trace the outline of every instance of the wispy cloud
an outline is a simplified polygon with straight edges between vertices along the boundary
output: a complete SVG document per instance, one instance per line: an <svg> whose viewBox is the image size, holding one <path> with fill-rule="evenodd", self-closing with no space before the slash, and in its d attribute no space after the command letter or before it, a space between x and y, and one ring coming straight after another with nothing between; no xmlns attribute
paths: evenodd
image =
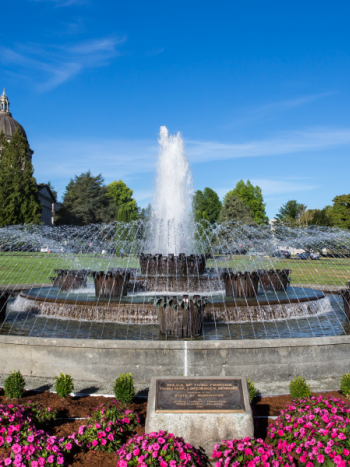
<svg viewBox="0 0 350 467"><path fill-rule="evenodd" d="M55 45L19 44L12 49L4 46L0 46L0 60L4 68L9 67L12 73L16 71L19 76L25 76L29 79L36 82L39 91L44 92L63 83L81 72L85 69L99 67L109 64L111 60L120 54L118 46L125 42L127 38L105 37L73 44L59 45Z"/></svg>
<svg viewBox="0 0 350 467"><path fill-rule="evenodd" d="M127 180L141 180L150 186L154 176L144 174L154 173L156 165L158 151L157 142L153 140L139 140L99 139L83 138L78 140L70 141L46 139L30 142L35 152L35 158L36 176L38 180L51 180L59 191L63 192L66 185L73 174L79 174L90 169L95 174L102 173L107 183L120 178ZM265 140L231 144L203 141L185 141L186 149L191 164L247 157L287 156L291 154L306 153L317 150L324 150L342 145L350 147L350 129L334 130L319 130L291 133ZM256 185L262 186L265 197L283 193L291 193L296 191L311 190L317 188L317 182L311 179L299 178L287 178L281 177L277 179L262 178L251 181ZM222 197L228 190L221 187L218 191ZM50 154L50 164L46 164L47 154Z"/></svg>
<svg viewBox="0 0 350 467"><path fill-rule="evenodd" d="M240 110L239 118L235 119L223 127L227 129L237 126L244 125L256 121L270 119L277 116L282 112L286 112L290 110L295 109L320 99L326 97L336 94L336 92L328 92L306 95L280 101L265 104L253 108Z"/></svg>
<svg viewBox="0 0 350 467"><path fill-rule="evenodd" d="M350 128L336 130L326 129L315 129L304 131L284 133L273 138L232 144L206 141L197 141L191 140L186 142L187 150L192 163L206 162L216 160L222 160L247 157L258 157L284 155L326 149L330 147L350 144Z"/></svg>
<svg viewBox="0 0 350 467"><path fill-rule="evenodd" d="M89 3L89 0L31 0L29 1L40 2L49 2L53 4L57 7L63 7L77 5L81 5Z"/></svg>

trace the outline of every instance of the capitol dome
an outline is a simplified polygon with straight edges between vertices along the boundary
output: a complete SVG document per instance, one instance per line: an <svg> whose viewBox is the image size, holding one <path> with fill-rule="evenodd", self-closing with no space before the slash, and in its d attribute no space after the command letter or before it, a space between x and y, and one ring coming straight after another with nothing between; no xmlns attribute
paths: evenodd
<svg viewBox="0 0 350 467"><path fill-rule="evenodd" d="M10 112L10 103L4 89L2 94L0 97L0 132L3 131L8 141L10 141L16 129L19 127L23 134L27 139L26 133L22 125L13 118ZM32 159L33 152L30 148L30 159Z"/></svg>

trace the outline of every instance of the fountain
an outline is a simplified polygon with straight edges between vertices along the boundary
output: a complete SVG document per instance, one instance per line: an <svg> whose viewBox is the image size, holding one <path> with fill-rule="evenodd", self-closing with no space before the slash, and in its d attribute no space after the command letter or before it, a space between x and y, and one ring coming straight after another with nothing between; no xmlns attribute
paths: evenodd
<svg viewBox="0 0 350 467"><path fill-rule="evenodd" d="M0 230L0 347L3 341L7 353L11 351L10 345L22 345L24 362L33 356L32 371L49 372L48 367L35 360L38 351L44 362L48 352L54 352L54 362L63 354L85 381L92 377L103 381L107 374L126 371L134 373L136 381L146 383L155 370L169 374L177 367L181 374L223 374L235 365L234 370L246 374L246 362L250 361L248 374L262 381L273 378L288 379L291 374L302 374L302 368L316 379L324 370L328 357L341 362L333 366L337 376L344 370L342 348L350 349L348 341L350 289L343 288L350 275L350 233L346 230L318 227L299 228L241 225L229 222L219 225L193 221L191 214L192 179L181 135L171 136L162 126L159 141L160 148L153 212L148 221L121 222L81 227L9 226ZM323 257L317 261L279 258L274 252L287 249L292 252L305 251L319 251ZM46 246L51 253L40 253L41 246ZM126 254L123 259L118 254L122 248ZM285 369L280 375L278 366L283 364ZM52 371L64 371L53 364ZM86 359L88 370L80 363ZM96 361L103 367L94 367Z"/></svg>

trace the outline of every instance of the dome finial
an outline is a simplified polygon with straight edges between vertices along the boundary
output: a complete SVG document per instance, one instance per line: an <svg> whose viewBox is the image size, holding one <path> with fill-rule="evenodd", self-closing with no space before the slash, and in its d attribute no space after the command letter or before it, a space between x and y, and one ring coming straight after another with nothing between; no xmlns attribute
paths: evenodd
<svg viewBox="0 0 350 467"><path fill-rule="evenodd" d="M0 112L4 112L9 113L9 108L10 104L7 96L5 92L5 88L3 88L3 92L1 96L0 97Z"/></svg>

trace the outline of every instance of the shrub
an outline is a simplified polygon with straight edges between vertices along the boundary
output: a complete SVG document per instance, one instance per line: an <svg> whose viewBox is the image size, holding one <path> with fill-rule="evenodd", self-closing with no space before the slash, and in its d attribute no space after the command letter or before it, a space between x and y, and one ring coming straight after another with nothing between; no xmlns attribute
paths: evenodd
<svg viewBox="0 0 350 467"><path fill-rule="evenodd" d="M349 398L350 398L350 374L348 373L346 374L344 374L341 378L340 390L343 395Z"/></svg>
<svg viewBox="0 0 350 467"><path fill-rule="evenodd" d="M252 383L248 377L247 379L248 387L250 398L250 402L253 403L256 398L258 394L258 392L253 382Z"/></svg>
<svg viewBox="0 0 350 467"><path fill-rule="evenodd" d="M321 464L328 467L334 466L343 467L350 465L350 448L349 444L350 432L350 408L348 404L331 396L320 396L301 400L286 407L280 414L276 421L268 427L268 434L273 444L283 453L294 451L299 455L299 466L313 465L317 467Z"/></svg>
<svg viewBox="0 0 350 467"><path fill-rule="evenodd" d="M128 418L129 429L133 429L137 425L139 424L140 420L138 415L130 410L124 410L118 405L117 400L113 400L110 404L102 404L97 408L95 410L90 417L87 417L93 421L98 421L103 418L114 423L118 420Z"/></svg>
<svg viewBox="0 0 350 467"><path fill-rule="evenodd" d="M285 466L294 466L293 457L289 454L282 453L271 446L264 443L262 439L254 439L246 438L242 440L222 441L220 445L216 444L212 454L213 459L216 459L215 467L221 467L258 466Z"/></svg>
<svg viewBox="0 0 350 467"><path fill-rule="evenodd" d="M302 376L299 376L292 380L291 381L289 387L292 400L295 399L301 399L311 397L311 392L310 387Z"/></svg>
<svg viewBox="0 0 350 467"><path fill-rule="evenodd" d="M5 379L4 388L5 396L9 398L14 398L18 399L18 398L22 397L25 385L25 381L23 377L20 372L21 371L17 371L12 373Z"/></svg>
<svg viewBox="0 0 350 467"><path fill-rule="evenodd" d="M119 401L123 404L127 404L131 403L135 395L134 384L134 379L132 373L128 374L121 374L115 381L114 388L114 392L117 399Z"/></svg>
<svg viewBox="0 0 350 467"><path fill-rule="evenodd" d="M55 390L60 397L64 398L68 397L69 394L73 392L74 388L73 380L71 376L69 375L63 374L61 373L59 377L55 376Z"/></svg>
<svg viewBox="0 0 350 467"><path fill-rule="evenodd" d="M155 467L176 466L195 466L202 465L203 461L202 455L199 450L184 442L183 438L177 438L173 435L163 431L155 432L149 434L137 435L132 438L123 446L117 452L119 459L116 467L131 467L139 465L151 465Z"/></svg>

